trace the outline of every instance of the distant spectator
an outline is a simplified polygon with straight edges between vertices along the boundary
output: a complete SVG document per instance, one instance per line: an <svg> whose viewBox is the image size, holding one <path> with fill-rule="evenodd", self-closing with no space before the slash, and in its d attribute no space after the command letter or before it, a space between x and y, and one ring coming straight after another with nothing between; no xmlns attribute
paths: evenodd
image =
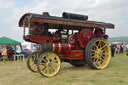
<svg viewBox="0 0 128 85"><path fill-rule="evenodd" d="M128 57L128 44L126 44L126 54Z"/></svg>
<svg viewBox="0 0 128 85"><path fill-rule="evenodd" d="M115 44L111 44L111 56L114 57L115 52L115 48L116 48Z"/></svg>
<svg viewBox="0 0 128 85"><path fill-rule="evenodd" d="M123 49L124 49L123 43L121 43L120 48L120 53L123 53Z"/></svg>
<svg viewBox="0 0 128 85"><path fill-rule="evenodd" d="M3 45L2 48L1 52L3 57L3 64L7 63L6 62L7 56L7 52L6 45Z"/></svg>
<svg viewBox="0 0 128 85"><path fill-rule="evenodd" d="M119 54L120 52L120 44L118 44L116 45L117 51L116 49L116 54Z"/></svg>
<svg viewBox="0 0 128 85"><path fill-rule="evenodd" d="M33 51L31 52L36 52L37 50L37 48L35 44L34 44L31 50Z"/></svg>

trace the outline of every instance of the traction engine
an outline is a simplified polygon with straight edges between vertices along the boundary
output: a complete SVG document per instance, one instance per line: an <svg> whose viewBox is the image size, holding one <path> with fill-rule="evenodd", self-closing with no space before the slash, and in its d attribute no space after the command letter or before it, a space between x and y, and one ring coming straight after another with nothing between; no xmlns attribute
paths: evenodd
<svg viewBox="0 0 128 85"><path fill-rule="evenodd" d="M87 15L83 15L70 13L64 12L61 17L52 16L47 12L42 13L44 14L39 14L27 13L22 16L19 22L19 26L24 28L24 32L23 37L25 41L36 43L40 45L40 47L38 51L34 52L28 57L27 61L27 65L29 69L33 72L37 72L37 71L42 75L46 77L50 77L56 75L59 71L61 62L67 62L74 66L82 66L86 64L87 64L93 69L98 69L98 70L106 68L109 65L111 57L111 53L109 45L107 42L108 36L106 33L106 28L113 29L114 29L114 25L110 23L101 22L93 21L88 20L88 16ZM26 30L28 30L28 32L26 35Z"/></svg>

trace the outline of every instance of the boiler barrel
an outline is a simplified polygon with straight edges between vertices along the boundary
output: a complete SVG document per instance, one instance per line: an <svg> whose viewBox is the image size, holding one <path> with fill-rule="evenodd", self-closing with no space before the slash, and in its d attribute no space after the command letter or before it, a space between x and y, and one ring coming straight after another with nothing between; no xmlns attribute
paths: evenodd
<svg viewBox="0 0 128 85"><path fill-rule="evenodd" d="M83 20L87 20L88 18L88 16L87 15L83 15L71 13L63 12L63 15L61 15L65 18L72 19Z"/></svg>
<svg viewBox="0 0 128 85"><path fill-rule="evenodd" d="M53 52L62 53L64 53L68 51L69 50L76 50L77 48L78 47L74 44L75 45L71 44L64 43L60 43L54 44L53 42Z"/></svg>
<svg viewBox="0 0 128 85"><path fill-rule="evenodd" d="M41 52L52 51L53 52L60 53L64 53L68 51L69 50L77 50L77 45L76 44L72 44L62 43L54 43L52 44L46 44L42 45L41 50L42 48Z"/></svg>

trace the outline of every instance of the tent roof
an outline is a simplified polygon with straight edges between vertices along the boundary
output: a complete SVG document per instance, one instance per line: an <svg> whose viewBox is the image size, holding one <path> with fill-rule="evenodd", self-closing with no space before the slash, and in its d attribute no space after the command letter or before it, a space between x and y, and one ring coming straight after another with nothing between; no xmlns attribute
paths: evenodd
<svg viewBox="0 0 128 85"><path fill-rule="evenodd" d="M0 45L9 45L7 44L12 45L18 45L22 44L18 41L5 37L0 37Z"/></svg>

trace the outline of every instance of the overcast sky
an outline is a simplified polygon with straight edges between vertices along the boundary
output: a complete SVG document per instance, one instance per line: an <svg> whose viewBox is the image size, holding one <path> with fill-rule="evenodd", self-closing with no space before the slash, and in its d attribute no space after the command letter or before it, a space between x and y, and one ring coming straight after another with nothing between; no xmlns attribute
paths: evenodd
<svg viewBox="0 0 128 85"><path fill-rule="evenodd" d="M89 20L100 21L107 22L115 24L115 29L110 30L109 28L107 31L107 35L108 33L110 37L123 36L128 36L128 0L0 0L0 36L6 36L19 41L23 42L23 38L22 37L23 33L23 29L17 26L20 18L24 13L29 13L27 12L42 14L42 12L46 11L50 13L50 15L59 16L61 16L63 11L76 13L80 14L84 14L89 16Z"/></svg>

